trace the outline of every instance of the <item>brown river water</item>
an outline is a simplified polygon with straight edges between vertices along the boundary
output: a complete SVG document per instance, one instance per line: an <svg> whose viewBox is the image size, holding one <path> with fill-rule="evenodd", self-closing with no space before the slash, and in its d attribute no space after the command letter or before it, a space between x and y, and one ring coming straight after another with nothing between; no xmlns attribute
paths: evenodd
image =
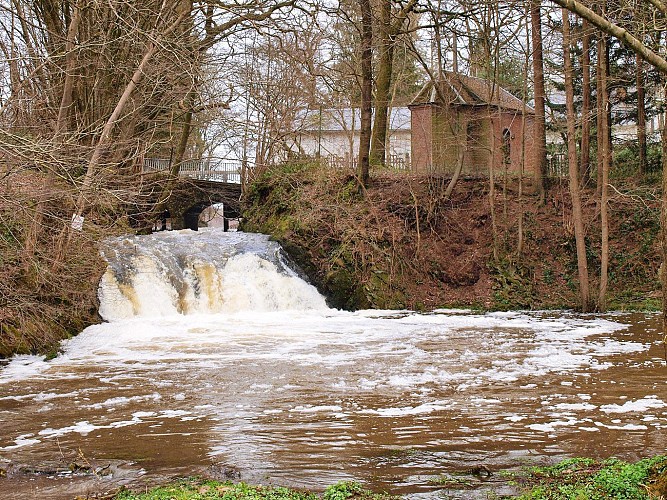
<svg viewBox="0 0 667 500"><path fill-rule="evenodd" d="M582 315L551 312L476 313L444 310L429 314L389 311L345 312L329 309L317 292L290 270L277 245L256 234L182 231L148 237L112 240L103 251L111 266L101 285L101 313L108 321L91 327L63 345L63 354L48 362L36 357L16 357L0 370L0 497L61 499L105 493L125 484L134 487L195 474L257 483L321 489L340 480L357 480L372 488L412 498L487 498L490 490L500 494L513 492L498 471L548 463L570 456L637 458L667 453L667 371L657 314Z"/></svg>

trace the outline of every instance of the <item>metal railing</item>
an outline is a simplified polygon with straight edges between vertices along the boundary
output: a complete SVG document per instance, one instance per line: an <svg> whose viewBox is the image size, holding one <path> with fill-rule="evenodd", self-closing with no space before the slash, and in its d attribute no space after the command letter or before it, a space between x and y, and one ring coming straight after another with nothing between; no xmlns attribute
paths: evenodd
<svg viewBox="0 0 667 500"><path fill-rule="evenodd" d="M352 157L348 155L344 156L335 155L331 154L323 157L324 165L331 168L348 168L356 170L358 159L357 155ZM386 161L385 168L389 170L402 171L411 171L411 164L409 155L388 155Z"/></svg>
<svg viewBox="0 0 667 500"><path fill-rule="evenodd" d="M191 159L185 160L180 164L179 171L179 175L185 177L200 180L219 182L241 184L241 162L237 161L230 161L212 157L207 158ZM172 160L161 158L143 158L140 163L140 169L142 173L146 173L167 172L171 170Z"/></svg>
<svg viewBox="0 0 667 500"><path fill-rule="evenodd" d="M568 177L568 168L567 157L566 153L562 152L557 152L555 153L547 154L547 177L557 178L562 177Z"/></svg>

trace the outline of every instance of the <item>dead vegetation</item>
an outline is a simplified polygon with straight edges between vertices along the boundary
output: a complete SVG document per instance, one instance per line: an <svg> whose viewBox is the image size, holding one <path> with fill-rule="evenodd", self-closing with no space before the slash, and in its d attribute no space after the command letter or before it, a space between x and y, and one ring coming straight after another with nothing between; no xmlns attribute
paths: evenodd
<svg viewBox="0 0 667 500"><path fill-rule="evenodd" d="M104 237L129 231L128 213L140 214L144 208L137 201L147 197L129 183L105 182L105 188L96 190L85 213L85 220L82 231L72 230L71 222L79 189L73 178L76 173L75 156L45 156L46 147L31 153L30 161L10 144L2 143L0 149L3 153L0 178L0 358L15 353L36 353L54 354L59 341L78 332L91 323L99 320L97 313L97 286L104 267L96 245Z"/></svg>
<svg viewBox="0 0 667 500"><path fill-rule="evenodd" d="M455 306L488 309L574 308L577 304L577 269L571 211L566 184L552 183L544 206L538 206L533 198L519 200L510 183L502 181L496 189L495 204L498 234L493 238L487 180L463 178L450 198L444 196L447 178L376 172L363 197L359 194L355 177L343 171L323 170L313 165L297 165L266 172L251 186L246 197L245 229L269 233L281 242L336 308L407 308L421 310ZM658 263L657 238L659 224L657 200L645 191L633 197L628 189L620 190L610 201L613 220L610 241L611 253L610 306L615 309L656 307L659 299L657 276ZM587 234L597 235L597 204L592 201L584 203ZM588 256L594 267L599 260L599 242L588 236ZM517 252L520 226L522 252Z"/></svg>

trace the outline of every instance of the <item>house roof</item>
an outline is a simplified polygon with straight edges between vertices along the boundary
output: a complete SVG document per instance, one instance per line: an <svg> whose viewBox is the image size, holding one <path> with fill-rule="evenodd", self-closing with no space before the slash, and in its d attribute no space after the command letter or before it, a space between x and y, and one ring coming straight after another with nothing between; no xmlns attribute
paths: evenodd
<svg viewBox="0 0 667 500"><path fill-rule="evenodd" d="M476 106L489 105L498 106L506 110L524 111L524 105L527 112L534 113L534 109L502 87L487 79L446 71L437 82L428 81L409 105L414 106L425 104L441 104L443 100L448 104Z"/></svg>
<svg viewBox="0 0 667 500"><path fill-rule="evenodd" d="M338 109L308 110L296 119L299 124L297 128L302 131L347 132L354 130L359 131L361 121L359 108L336 108ZM410 110L406 107L394 107L389 109L389 127L391 131L410 131L411 127L411 121Z"/></svg>

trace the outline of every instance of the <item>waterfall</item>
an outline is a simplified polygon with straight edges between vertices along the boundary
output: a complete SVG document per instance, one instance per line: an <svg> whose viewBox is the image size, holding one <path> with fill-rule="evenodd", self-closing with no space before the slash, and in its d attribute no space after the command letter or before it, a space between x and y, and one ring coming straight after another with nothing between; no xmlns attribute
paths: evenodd
<svg viewBox="0 0 667 500"><path fill-rule="evenodd" d="M327 306L324 299L313 286L304 281L289 263L280 245L265 235L239 232L224 232L220 229L206 229L195 233L189 230L156 233L148 236L126 236L105 240L100 251L108 264L99 286L100 314L108 322L137 316L141 317L217 313L231 313L245 311L325 310Z"/></svg>

